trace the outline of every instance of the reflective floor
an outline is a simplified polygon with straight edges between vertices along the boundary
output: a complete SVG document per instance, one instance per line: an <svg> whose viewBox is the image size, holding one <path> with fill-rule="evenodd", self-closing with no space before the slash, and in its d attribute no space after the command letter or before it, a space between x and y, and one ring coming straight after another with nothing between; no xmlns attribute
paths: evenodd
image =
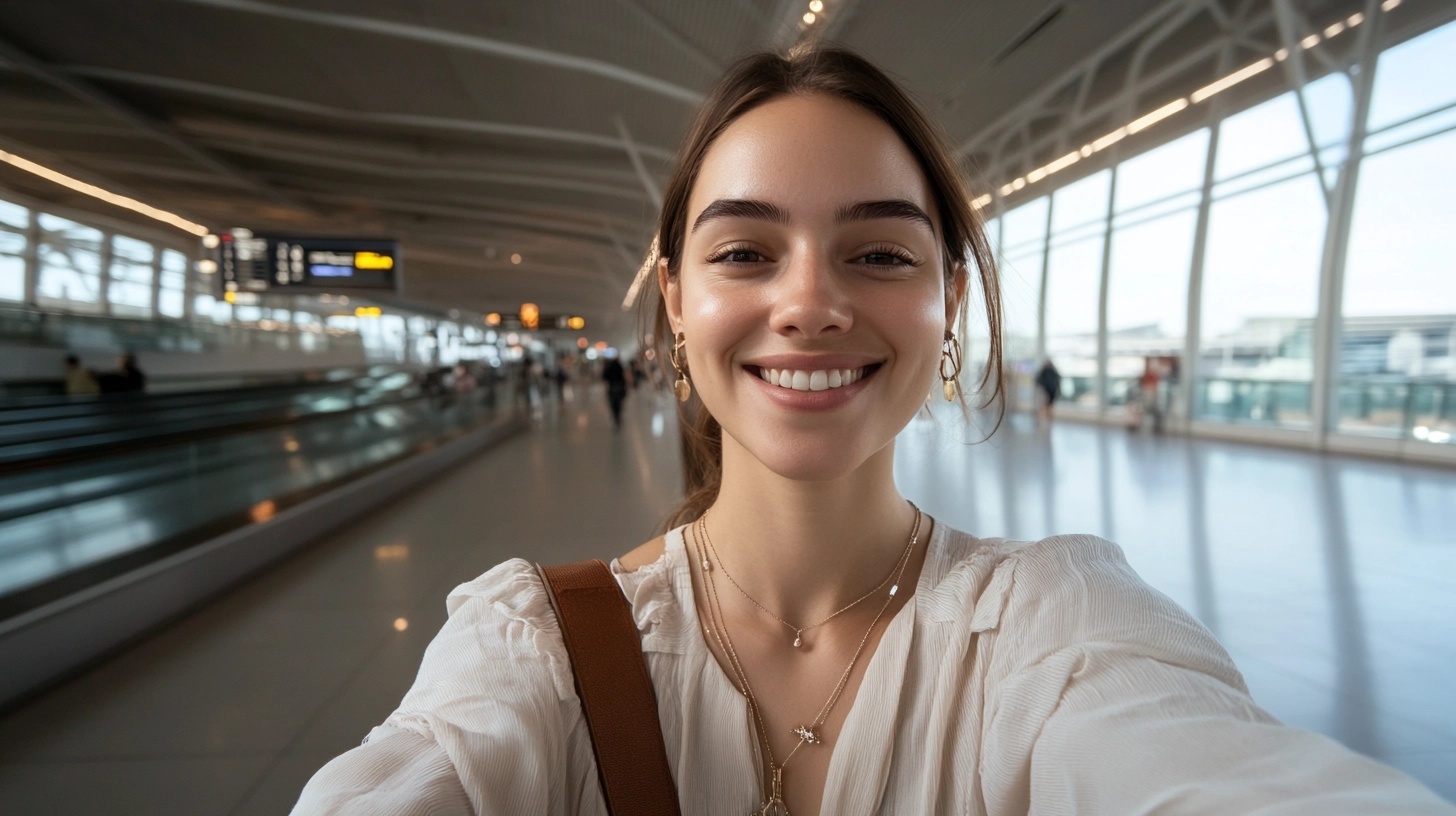
<svg viewBox="0 0 1456 816"><path fill-rule="evenodd" d="M615 434L599 396L544 410L533 429L372 515L120 656L0 719L0 803L18 813L276 814L286 812L306 779L327 759L350 747L390 711L410 682L425 645L443 621L447 590L513 554L548 562L617 554L651 535L678 492L678 456L669 397L640 392L629 398L624 429ZM1259 701L1287 723L1322 731L1414 774L1449 798L1456 798L1456 706L1447 694L1456 665L1456 472L1208 442L1135 436L1119 429L1064 423L1047 433L1016 416L992 442L968 447L956 439L971 434L948 417L915 421L901 439L897 462L903 491L940 519L978 534L1037 537L1053 532L1086 531L1119 541L1142 576L1198 615L1229 646Z"/></svg>

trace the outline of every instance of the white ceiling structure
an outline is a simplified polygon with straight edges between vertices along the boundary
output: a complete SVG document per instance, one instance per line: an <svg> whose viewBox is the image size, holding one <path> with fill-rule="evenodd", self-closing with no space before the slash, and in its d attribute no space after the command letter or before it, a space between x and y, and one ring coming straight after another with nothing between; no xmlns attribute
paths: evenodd
<svg viewBox="0 0 1456 816"><path fill-rule="evenodd" d="M726 66L746 54L820 37L857 49L901 79L944 123L961 157L997 209L1050 184L1048 165L1070 176L1166 135L1150 127L1099 157L1083 147L1240 67L1380 5L1377 0L972 0L962 2L827 0L812 26L803 21L810 0L537 0L533 2L450 0L5 0L0 1L0 149L217 229L244 226L260 231L398 238L405 246L405 299L431 308L510 312L529 299L548 314L581 313L599 325L627 326L620 305L650 240L659 191L695 105ZM1242 84L1240 94L1269 93L1346 65L1359 37L1330 37ZM2 164L0 184L33 197L110 215L119 211ZM1389 21L1412 27L1452 4L1443 0L1405 0ZM1194 109L1169 118L1163 127L1188 129L1207 114Z"/></svg>

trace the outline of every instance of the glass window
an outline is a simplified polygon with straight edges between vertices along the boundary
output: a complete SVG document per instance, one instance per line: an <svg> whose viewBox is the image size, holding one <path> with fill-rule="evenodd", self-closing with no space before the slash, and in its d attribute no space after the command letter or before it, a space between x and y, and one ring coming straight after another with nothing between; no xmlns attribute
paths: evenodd
<svg viewBox="0 0 1456 816"><path fill-rule="evenodd" d="M158 311L165 317L180 318L184 316L184 301L187 278L188 260L186 254L173 250L163 250L161 258L161 274L159 282Z"/></svg>
<svg viewBox="0 0 1456 816"><path fill-rule="evenodd" d="M38 251L38 266L37 297L40 302L58 305L73 309L97 312L101 310L100 298L101 268L100 249L103 236L101 231L51 214L39 213L37 219L40 232Z"/></svg>
<svg viewBox="0 0 1456 816"><path fill-rule="evenodd" d="M1122 212L1202 187L1208 147L1209 129L1201 129L1121 163L1117 168L1116 211Z"/></svg>
<svg viewBox="0 0 1456 816"><path fill-rule="evenodd" d="M1456 75L1456 22L1441 27L1384 51L1377 62L1368 127L1373 131L1456 101L1456 84L1446 81L1435 81L1436 77Z"/></svg>
<svg viewBox="0 0 1456 816"><path fill-rule="evenodd" d="M129 316L150 316L152 312L152 286L154 277L155 249L151 244L121 235L116 235L111 238L112 246L107 293L107 299L113 314Z"/></svg>
<svg viewBox="0 0 1456 816"><path fill-rule="evenodd" d="M1155 397L1157 407L1166 414L1177 412L1182 397L1177 381L1186 329L1187 287L1197 216L1196 210L1186 209L1176 213L1116 228L1113 232L1109 273L1108 329L1109 339L1109 405L1147 405ZM1158 393L1146 394L1143 401L1136 401L1142 377L1152 365L1160 373Z"/></svg>
<svg viewBox="0 0 1456 816"><path fill-rule="evenodd" d="M1308 154L1308 141L1304 133L1297 101L1294 93L1286 93L1266 102L1225 118L1220 125L1219 143L1215 165L1215 178L1222 180L1284 160Z"/></svg>
<svg viewBox="0 0 1456 816"><path fill-rule="evenodd" d="M1054 240L1077 227L1089 228L1099 233L1104 231L1112 176L1111 170L1103 170L1055 191L1053 196L1051 229Z"/></svg>
<svg viewBox="0 0 1456 816"><path fill-rule="evenodd" d="M1097 407L1096 381L1098 364L1097 353L1098 311L1104 236L1098 236L1052 245L1048 261L1047 306L1046 321L1047 351L1062 377L1062 394L1072 403L1091 408Z"/></svg>
<svg viewBox="0 0 1456 816"><path fill-rule="evenodd" d="M1295 179L1217 201L1211 207L1203 286L1201 346L1195 412L1200 418L1307 426L1310 418L1313 322L1317 307L1319 269L1326 218L1322 195L1314 175L1308 174Z"/></svg>
<svg viewBox="0 0 1456 816"><path fill-rule="evenodd" d="M0 300L21 301L25 295L25 260L30 213L28 209L0 199Z"/></svg>
<svg viewBox="0 0 1456 816"><path fill-rule="evenodd" d="M1362 166L1346 266L1340 360L1339 429L1346 431L1411 437L1426 441L1451 442L1456 433L1456 286L1452 282L1450 259L1456 252L1456 240L1449 229L1450 213L1456 212L1456 133L1447 133L1367 158Z"/></svg>
<svg viewBox="0 0 1456 816"><path fill-rule="evenodd" d="M1043 196L1006 213L999 219L1001 228L1001 256L997 257L1000 264L1005 328L1005 356L1011 377L1010 400L1013 407L1035 405L1032 380L1037 366L1036 345L1042 269L1045 250L1046 227L1050 196Z"/></svg>

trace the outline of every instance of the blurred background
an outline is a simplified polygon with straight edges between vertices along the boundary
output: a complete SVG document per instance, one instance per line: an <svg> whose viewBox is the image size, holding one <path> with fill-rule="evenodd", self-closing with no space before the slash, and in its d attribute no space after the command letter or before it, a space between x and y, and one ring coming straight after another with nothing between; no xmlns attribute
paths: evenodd
<svg viewBox="0 0 1456 816"><path fill-rule="evenodd" d="M471 3L458 0L0 0L0 801L24 813L285 813L310 774L385 717L407 688L452 588L510 556L545 562L617 555L653 535L682 492L674 400L632 307L672 158L698 102L735 58L809 41L843 43L888 69L943 123L1003 268L1010 414L971 422L932 406L901 435L896 464L903 491L942 521L986 537L1092 532L1118 541L1147 581L1196 614L1231 650L1258 701L1286 723L1326 733L1456 798L1456 529L1456 408L1456 4L1447 0L1178 0L876 3L869 0L621 0ZM973 314L962 387L974 391L988 345L983 316Z"/></svg>

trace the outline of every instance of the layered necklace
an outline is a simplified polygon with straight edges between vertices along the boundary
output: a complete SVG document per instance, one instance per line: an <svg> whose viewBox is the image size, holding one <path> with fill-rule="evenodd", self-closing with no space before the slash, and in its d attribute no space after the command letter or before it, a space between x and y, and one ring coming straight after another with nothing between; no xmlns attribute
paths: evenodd
<svg viewBox="0 0 1456 816"><path fill-rule="evenodd" d="M907 545L891 571L882 582L869 592L819 622L804 627L795 627L753 599L729 574L708 534L706 513L697 521L694 536L704 577L711 626L708 630L728 659L736 680L737 689L745 698L768 763L769 777L763 780L764 799L758 812L762 816L790 816L783 798L783 769L804 745L817 745L825 742L821 729L842 694L870 636L893 600L918 538L921 525L921 512L911 503L915 518ZM877 593L889 582L891 587L879 611L863 635L848 665L844 670L829 697L811 722L790 730L800 740L780 763L774 755L760 705L752 690L727 628L716 586L714 562L731 584L757 608L795 632L794 647L802 647L802 633L824 624Z"/></svg>

